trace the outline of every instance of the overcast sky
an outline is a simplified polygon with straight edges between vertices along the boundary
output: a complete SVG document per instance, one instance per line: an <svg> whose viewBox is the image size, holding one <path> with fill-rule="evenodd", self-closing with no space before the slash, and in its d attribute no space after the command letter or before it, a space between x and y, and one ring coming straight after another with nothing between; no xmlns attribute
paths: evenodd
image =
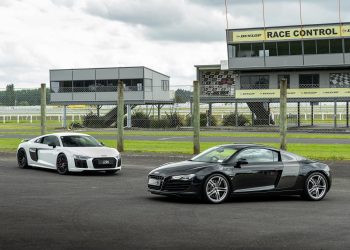
<svg viewBox="0 0 350 250"><path fill-rule="evenodd" d="M97 67L132 66L146 66L171 76L171 85L190 85L195 78L195 64L216 64L227 57L225 43L225 31L226 25L224 0L0 0L0 88L4 88L9 83L14 83L16 87L38 87L41 82L49 83L49 69L62 68ZM228 0L229 28L250 27L263 26L261 0ZM266 22L267 26L299 24L299 0L266 0ZM338 22L338 0L303 0L303 17L304 23ZM350 22L350 0L342 0L342 10L341 14L343 21Z"/></svg>

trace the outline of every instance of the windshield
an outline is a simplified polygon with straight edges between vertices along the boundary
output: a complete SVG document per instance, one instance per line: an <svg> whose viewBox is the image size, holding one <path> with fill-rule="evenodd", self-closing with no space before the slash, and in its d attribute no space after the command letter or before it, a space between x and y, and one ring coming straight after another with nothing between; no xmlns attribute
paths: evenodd
<svg viewBox="0 0 350 250"><path fill-rule="evenodd" d="M207 150L198 155L191 159L193 161L198 162L202 162L213 163L222 162L230 158L237 150L231 147L215 147Z"/></svg>
<svg viewBox="0 0 350 250"><path fill-rule="evenodd" d="M90 136L86 136L74 135L72 136L61 136L61 139L63 147L101 147L102 145L94 138Z"/></svg>

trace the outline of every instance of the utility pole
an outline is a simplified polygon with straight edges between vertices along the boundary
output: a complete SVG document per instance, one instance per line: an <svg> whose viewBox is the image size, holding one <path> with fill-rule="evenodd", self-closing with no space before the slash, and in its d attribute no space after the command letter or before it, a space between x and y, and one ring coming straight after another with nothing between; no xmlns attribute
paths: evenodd
<svg viewBox="0 0 350 250"><path fill-rule="evenodd" d="M193 130L194 135L193 142L193 153L195 154L199 154L200 152L200 90L199 83L198 81L194 81L193 84L193 112L192 116Z"/></svg>
<svg viewBox="0 0 350 250"><path fill-rule="evenodd" d="M47 134L46 133L46 85L47 84L43 83L41 85L41 135Z"/></svg>
<svg viewBox="0 0 350 250"><path fill-rule="evenodd" d="M287 79L281 79L280 84L280 149L285 150L287 150L287 137L286 139L287 133Z"/></svg>
<svg viewBox="0 0 350 250"><path fill-rule="evenodd" d="M117 100L118 100L117 105L117 149L119 152L123 152L124 150L124 138L123 134L124 130L124 84L120 79L118 82L118 86L117 95L118 93Z"/></svg>

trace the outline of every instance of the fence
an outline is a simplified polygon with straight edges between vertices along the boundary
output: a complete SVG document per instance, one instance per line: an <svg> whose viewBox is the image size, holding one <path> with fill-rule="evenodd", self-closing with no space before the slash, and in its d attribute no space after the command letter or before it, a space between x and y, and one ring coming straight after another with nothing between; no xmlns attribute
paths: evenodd
<svg viewBox="0 0 350 250"><path fill-rule="evenodd" d="M234 142L277 143L279 135L280 109L280 104L271 102L247 102L241 103L234 99L234 86L221 86L217 88L213 86L200 86L199 91L201 96L199 103L199 117L195 120L202 131L198 140L205 145ZM172 86L173 98L171 103L151 102L139 104L138 102L133 103L126 99L121 122L124 133L120 140L127 140L126 150L142 151L143 147L147 150L154 145L158 146L157 151L192 152L191 147L195 133L193 116L195 109L193 94L193 85ZM65 106L54 105L50 104L50 93L47 89L47 105L45 109L45 129L47 133L68 131L85 132L114 145L117 140L118 130L118 106L114 104L91 104L84 103ZM0 139L15 138L31 138L41 134L41 120L40 89L0 90ZM309 131L346 132L349 127L349 106L347 101L340 102L321 102L317 103L303 102L287 103L287 118L289 131ZM255 136L254 132L268 133L274 140L268 141L259 136ZM166 141L168 148L162 148ZM145 91L140 87L137 91ZM159 91L164 90L159 85ZM187 148L182 150L175 147ZM131 90L125 88L126 93ZM213 99L208 101L207 96Z"/></svg>

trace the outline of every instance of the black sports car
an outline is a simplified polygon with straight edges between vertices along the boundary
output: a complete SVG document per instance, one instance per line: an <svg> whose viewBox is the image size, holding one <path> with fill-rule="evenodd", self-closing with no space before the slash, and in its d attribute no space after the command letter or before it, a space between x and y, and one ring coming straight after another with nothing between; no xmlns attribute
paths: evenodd
<svg viewBox="0 0 350 250"><path fill-rule="evenodd" d="M330 170L328 165L299 156L285 151L259 145L244 144L230 144L217 146L209 149L189 160L176 163L169 163L155 169L149 173L148 180L148 189L151 193L155 194L171 196L185 196L189 195L203 198L212 203L220 203L226 200L230 196L235 196L251 194L281 194L300 195L306 199L316 201L323 199L329 190L332 182Z"/></svg>

